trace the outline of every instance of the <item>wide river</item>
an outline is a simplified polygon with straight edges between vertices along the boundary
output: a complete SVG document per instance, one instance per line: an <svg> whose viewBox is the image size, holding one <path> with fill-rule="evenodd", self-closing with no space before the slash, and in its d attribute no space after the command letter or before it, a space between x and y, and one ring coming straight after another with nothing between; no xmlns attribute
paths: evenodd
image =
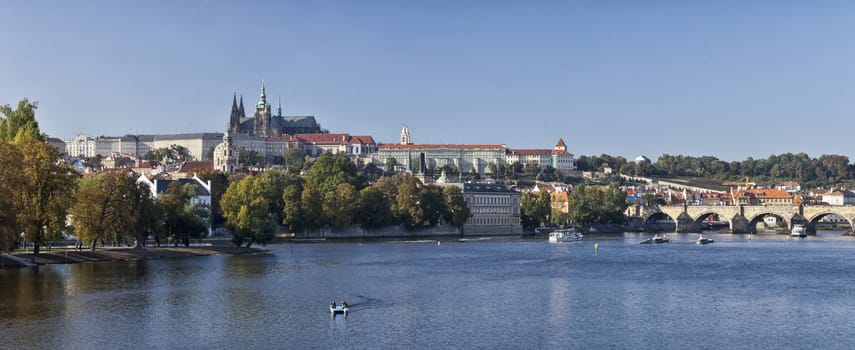
<svg viewBox="0 0 855 350"><path fill-rule="evenodd" d="M855 346L855 238L822 231L805 239L788 239L784 236L709 234L717 242L703 246L693 244L697 235L674 234L670 244L638 245L647 234L588 236L581 242L550 244L542 240L503 240L499 239L387 242L269 245L269 253L246 256L221 256L130 262L110 262L0 270L0 349L308 349L313 348L474 349L849 349ZM352 308L347 316L330 316L328 301L345 298Z"/></svg>

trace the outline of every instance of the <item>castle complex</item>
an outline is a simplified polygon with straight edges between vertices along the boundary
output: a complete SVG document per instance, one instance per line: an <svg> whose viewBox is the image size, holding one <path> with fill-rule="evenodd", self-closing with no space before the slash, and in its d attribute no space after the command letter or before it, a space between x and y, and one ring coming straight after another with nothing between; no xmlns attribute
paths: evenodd
<svg viewBox="0 0 855 350"><path fill-rule="evenodd" d="M305 134L321 133L322 131L314 116L282 116L281 100L279 101L277 110L275 115L273 115L272 107L267 100L264 83L262 81L260 96L255 106L255 111L253 117L246 117L242 95L238 104L236 93L233 97L233 101L229 123L229 132L234 135L242 134L263 137L275 137L284 135Z"/></svg>
<svg viewBox="0 0 855 350"><path fill-rule="evenodd" d="M261 164L279 163L288 149L299 148L308 156L314 158L323 153L346 153L356 164L372 164L384 169L387 164L397 164L395 169L385 169L389 171L417 171L422 168L431 172L447 166L463 173L494 173L498 167L516 163L549 167L564 174L575 170L573 154L569 153L562 138L552 149L509 149L503 144L420 144L412 143L409 129L405 126L401 132L399 143L377 144L370 135L351 135L344 133L331 134L321 128L314 116L282 116L281 100L275 114L267 96L263 81L253 117L247 117L242 96L233 95L228 127L224 133L200 133L165 135L126 135L122 137L99 137L94 140L83 134L72 140L65 141L64 148L67 156L86 158L99 154L103 156L124 156L141 158L150 150L180 145L187 149L191 159L213 161L213 167L224 172L231 172L238 169L241 161L238 157L239 150L255 152L263 160Z"/></svg>

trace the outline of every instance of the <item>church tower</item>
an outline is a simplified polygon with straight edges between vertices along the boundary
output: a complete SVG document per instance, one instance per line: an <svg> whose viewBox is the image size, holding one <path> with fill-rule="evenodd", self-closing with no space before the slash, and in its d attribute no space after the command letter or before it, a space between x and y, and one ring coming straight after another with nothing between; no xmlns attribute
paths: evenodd
<svg viewBox="0 0 855 350"><path fill-rule="evenodd" d="M265 89L263 81L262 82L261 93L258 101L256 105L256 111L254 115L254 135L263 137L276 136L273 132L271 123L272 115L271 105L267 102Z"/></svg>
<svg viewBox="0 0 855 350"><path fill-rule="evenodd" d="M223 142L217 145L214 150L214 169L226 174L234 173L238 168L238 152L235 151L229 131L228 130L224 133Z"/></svg>
<svg viewBox="0 0 855 350"><path fill-rule="evenodd" d="M410 136L409 131L406 125L405 125L401 131L400 142L403 145L407 145L411 143L410 140Z"/></svg>

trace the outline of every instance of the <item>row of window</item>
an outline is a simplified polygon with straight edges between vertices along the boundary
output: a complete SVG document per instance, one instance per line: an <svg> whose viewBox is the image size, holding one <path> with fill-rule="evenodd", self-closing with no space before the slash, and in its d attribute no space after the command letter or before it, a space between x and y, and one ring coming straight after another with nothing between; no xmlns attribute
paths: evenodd
<svg viewBox="0 0 855 350"><path fill-rule="evenodd" d="M488 217L486 218L471 218L465 223L468 225L520 225L519 217Z"/></svg>

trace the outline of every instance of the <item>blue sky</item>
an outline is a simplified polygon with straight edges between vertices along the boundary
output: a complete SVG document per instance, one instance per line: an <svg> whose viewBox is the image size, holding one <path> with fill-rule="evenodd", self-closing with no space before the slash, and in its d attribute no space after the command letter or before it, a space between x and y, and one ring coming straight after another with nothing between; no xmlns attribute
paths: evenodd
<svg viewBox="0 0 855 350"><path fill-rule="evenodd" d="M37 117L44 132L67 140L82 131L91 135L222 131L228 122L232 93L243 94L248 105L255 103L262 78L272 99L281 96L285 115L313 115L329 131L371 135L381 142L396 142L403 124L409 126L414 143L502 143L514 148L549 148L562 136L574 154L646 155L655 160L660 154L713 155L729 161L789 152L805 152L813 156L834 153L854 157L851 137L855 127L855 1L307 1L235 2L199 1L4 1L0 9L0 104L14 104L24 96L40 102Z"/></svg>

